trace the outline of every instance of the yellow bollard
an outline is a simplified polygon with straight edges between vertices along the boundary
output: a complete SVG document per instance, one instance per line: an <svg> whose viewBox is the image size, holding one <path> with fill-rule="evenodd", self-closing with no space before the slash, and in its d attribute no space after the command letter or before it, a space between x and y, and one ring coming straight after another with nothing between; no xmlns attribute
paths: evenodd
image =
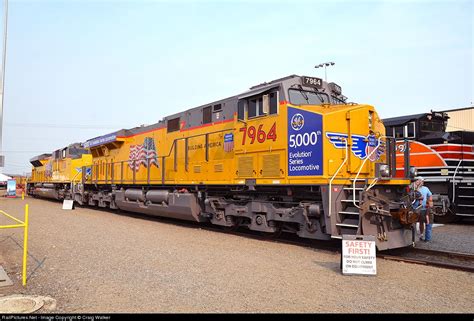
<svg viewBox="0 0 474 321"><path fill-rule="evenodd" d="M22 200L24 200L24 191L22 191Z"/></svg>
<svg viewBox="0 0 474 321"><path fill-rule="evenodd" d="M28 251L27 251L28 231L28 204L25 205L25 210L24 229L24 242L23 261L23 273L22 271L23 283L22 281L23 286L26 286L26 281L27 277L26 272L27 268L27 255Z"/></svg>

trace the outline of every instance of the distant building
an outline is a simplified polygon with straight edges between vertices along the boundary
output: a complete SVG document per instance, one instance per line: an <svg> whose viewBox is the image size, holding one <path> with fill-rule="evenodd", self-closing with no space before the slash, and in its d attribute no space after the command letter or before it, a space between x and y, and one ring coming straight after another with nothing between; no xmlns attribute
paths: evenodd
<svg viewBox="0 0 474 321"><path fill-rule="evenodd" d="M448 132L457 131L461 130L474 131L474 106L469 107L456 109L446 110L442 111L447 113L449 117L447 126L446 131Z"/></svg>

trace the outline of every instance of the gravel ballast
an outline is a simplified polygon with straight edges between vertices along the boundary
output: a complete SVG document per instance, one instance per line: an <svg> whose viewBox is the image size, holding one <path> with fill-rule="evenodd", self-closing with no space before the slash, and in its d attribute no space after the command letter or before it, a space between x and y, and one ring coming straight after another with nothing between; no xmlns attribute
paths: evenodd
<svg viewBox="0 0 474 321"><path fill-rule="evenodd" d="M339 270L340 254L296 245L264 241L182 225L154 218L81 208L70 211L62 210L62 203L29 198L23 200L1 198L0 209L23 220L23 205L28 202L30 209L28 284L26 288L21 287L21 268L23 233L20 229L2 229L0 236L0 263L13 281L14 286L0 287L0 295L24 294L49 296L56 299L56 312L75 313L152 312L301 312L369 313L376 312L427 313L474 312L474 275L464 272L377 259L377 276L343 276ZM0 217L0 225L11 224L9 220ZM434 230L434 237L440 236L441 228Z"/></svg>

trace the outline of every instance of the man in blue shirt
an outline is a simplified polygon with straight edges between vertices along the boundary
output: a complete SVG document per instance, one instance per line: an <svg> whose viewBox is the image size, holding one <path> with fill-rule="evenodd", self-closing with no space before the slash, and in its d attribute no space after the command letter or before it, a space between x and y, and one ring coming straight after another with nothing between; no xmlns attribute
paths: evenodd
<svg viewBox="0 0 474 321"><path fill-rule="evenodd" d="M421 206L420 217L420 229L421 235L420 240L427 242L431 241L432 229L432 223L430 219L430 209L433 205L432 198L432 194L428 187L424 186L424 177L418 177L414 184L414 189L420 193L420 198L416 200L413 204L415 209ZM426 222L426 228L425 237L423 240L423 233L425 229L424 226Z"/></svg>

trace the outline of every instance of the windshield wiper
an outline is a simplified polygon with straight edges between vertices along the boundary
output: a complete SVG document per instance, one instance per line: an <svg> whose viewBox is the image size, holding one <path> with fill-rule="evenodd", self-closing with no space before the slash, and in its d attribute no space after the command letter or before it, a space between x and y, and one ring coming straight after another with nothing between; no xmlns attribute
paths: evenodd
<svg viewBox="0 0 474 321"><path fill-rule="evenodd" d="M314 91L310 92L313 93L317 96L321 103L321 104L325 104L326 103L324 97L325 95L327 98L327 103L331 104L330 103L330 99L328 94L321 92L320 92L315 88L314 87Z"/></svg>
<svg viewBox="0 0 474 321"><path fill-rule="evenodd" d="M309 99L307 95L301 85L299 87L299 91L305 100L306 100L307 104L309 104Z"/></svg>

